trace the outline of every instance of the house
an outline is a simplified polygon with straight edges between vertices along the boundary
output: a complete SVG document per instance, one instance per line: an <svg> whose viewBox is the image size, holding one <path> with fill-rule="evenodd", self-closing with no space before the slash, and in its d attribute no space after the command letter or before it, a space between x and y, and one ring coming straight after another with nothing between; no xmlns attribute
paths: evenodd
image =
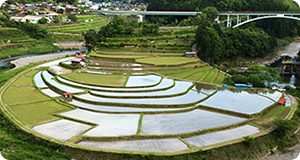
<svg viewBox="0 0 300 160"><path fill-rule="evenodd" d="M15 17L16 15L16 13L14 12L9 12L8 15L9 13L10 17Z"/></svg>
<svg viewBox="0 0 300 160"><path fill-rule="evenodd" d="M71 61L72 65L76 64L78 65L81 63L79 62L84 62L84 59L82 58L75 58L77 57L71 59Z"/></svg>
<svg viewBox="0 0 300 160"><path fill-rule="evenodd" d="M24 8L28 10L32 10L36 9L36 6L35 6L31 4L25 4L25 7Z"/></svg>
<svg viewBox="0 0 300 160"><path fill-rule="evenodd" d="M185 52L185 57L189 58L194 57L198 58L197 53L195 52Z"/></svg>
<svg viewBox="0 0 300 160"><path fill-rule="evenodd" d="M38 20L42 18L42 16L36 16L28 15L24 17L24 21L30 20L29 21L32 23L38 23ZM48 20L49 22L49 18L47 18Z"/></svg>
<svg viewBox="0 0 300 160"><path fill-rule="evenodd" d="M67 6L65 10L65 11L69 13L72 12L70 13L79 12L79 8L72 6Z"/></svg>
<svg viewBox="0 0 300 160"><path fill-rule="evenodd" d="M125 48L134 48L136 46L134 45L124 45Z"/></svg>
<svg viewBox="0 0 300 160"><path fill-rule="evenodd" d="M250 84L235 84L234 88L241 89L250 88L254 87Z"/></svg>
<svg viewBox="0 0 300 160"><path fill-rule="evenodd" d="M62 95L63 100L68 102L72 101L72 93L70 92L66 92L68 93L63 93L63 97Z"/></svg>
<svg viewBox="0 0 300 160"><path fill-rule="evenodd" d="M285 103L286 99L285 98L281 98L278 103L279 105L283 105Z"/></svg>
<svg viewBox="0 0 300 160"><path fill-rule="evenodd" d="M16 17L24 17L26 15L19 13L18 14L17 12Z"/></svg>

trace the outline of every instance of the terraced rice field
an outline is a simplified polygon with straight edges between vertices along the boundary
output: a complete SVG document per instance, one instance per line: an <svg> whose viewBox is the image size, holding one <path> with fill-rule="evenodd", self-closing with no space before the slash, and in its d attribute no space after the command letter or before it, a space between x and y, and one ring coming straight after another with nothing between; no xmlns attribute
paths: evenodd
<svg viewBox="0 0 300 160"><path fill-rule="evenodd" d="M109 20L97 15L85 15L83 16L77 16L77 18L80 23L81 24L74 24L58 26L52 26L42 27L44 28L48 31L50 32L69 33L73 34L77 33L80 34L89 30L89 29L93 29L98 30L103 26L107 25L109 22ZM85 20L88 20L88 22L85 22Z"/></svg>
<svg viewBox="0 0 300 160"><path fill-rule="evenodd" d="M155 153L186 153L225 142L229 142L259 133L266 125L260 126L260 122L254 123L258 126L251 126L248 121L251 116L251 123L264 110L274 105L281 97L282 93L275 91L253 89L247 90L228 89L215 86L215 82L221 82L225 75L217 70L200 62L192 59L191 66L186 66L186 61L173 62L182 69L163 71L158 71L159 75L147 72L134 72L143 75L134 75L134 73L121 73L101 74L99 70L86 74L87 70L81 69L68 74L60 75L52 75L45 69L31 71L21 76L6 89L2 98L9 111L20 123L36 133L43 136L80 147L113 152ZM112 65L117 69L121 67L134 67L140 63L117 62ZM63 101L61 94L69 91L73 94L71 101ZM160 62L154 63L150 62L146 65L140 65L140 67L155 67L155 65L165 65L171 62ZM43 67L59 63L58 61L39 66ZM102 66L110 66L109 61L105 60ZM18 93L25 94L20 97ZM196 65L199 67L190 67Z"/></svg>

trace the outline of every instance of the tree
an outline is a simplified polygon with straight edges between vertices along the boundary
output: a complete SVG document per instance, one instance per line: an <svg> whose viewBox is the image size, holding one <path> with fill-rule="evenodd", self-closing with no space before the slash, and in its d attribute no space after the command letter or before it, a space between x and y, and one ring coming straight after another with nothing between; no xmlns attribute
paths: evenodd
<svg viewBox="0 0 300 160"><path fill-rule="evenodd" d="M258 75L254 74L250 74L248 77L248 82L250 83L255 87L265 87L264 81L260 79L260 77Z"/></svg>
<svg viewBox="0 0 300 160"><path fill-rule="evenodd" d="M54 23L60 23L62 21L62 17L56 16L54 18Z"/></svg>
<svg viewBox="0 0 300 160"><path fill-rule="evenodd" d="M57 10L57 13L63 14L64 12L65 11L61 8Z"/></svg>
<svg viewBox="0 0 300 160"><path fill-rule="evenodd" d="M37 23L42 24L46 24L48 21L49 20L44 17L43 17L37 21L39 22Z"/></svg>
<svg viewBox="0 0 300 160"><path fill-rule="evenodd" d="M125 33L131 35L134 31L134 27L133 26L129 26L125 29Z"/></svg>
<svg viewBox="0 0 300 160"><path fill-rule="evenodd" d="M201 59L210 63L217 63L221 59L222 53L222 40L219 35L217 31L213 28L209 27L211 26L209 22L205 19L205 13L202 17L203 21L200 23L198 28L196 32L197 52L198 57Z"/></svg>
<svg viewBox="0 0 300 160"><path fill-rule="evenodd" d="M273 121L273 123L276 127L276 129L274 131L275 134L279 137L291 136L293 133L297 124L294 122L296 121L290 120L277 119Z"/></svg>
<svg viewBox="0 0 300 160"><path fill-rule="evenodd" d="M207 7L201 12L204 13L207 15L208 20L210 20L212 22L216 19L218 15L218 11L217 8L213 7Z"/></svg>
<svg viewBox="0 0 300 160"><path fill-rule="evenodd" d="M92 47L93 46L97 45L97 39L98 39L96 31L93 29L88 30L85 34L84 32L83 35L85 39L85 47L86 47L90 50Z"/></svg>
<svg viewBox="0 0 300 160"><path fill-rule="evenodd" d="M74 22L78 21L77 20L77 17L73 14L68 14L68 19L69 19Z"/></svg>
<svg viewBox="0 0 300 160"><path fill-rule="evenodd" d="M246 79L248 78L240 74L235 74L237 75L232 75L231 79L236 83L247 83L248 80Z"/></svg>
<svg viewBox="0 0 300 160"><path fill-rule="evenodd" d="M282 80L279 74L277 69L275 68L269 67L271 66L267 67L255 65L253 66L248 68L247 72L258 75L261 80L263 80L267 81L268 85L268 87L270 87L270 83L273 82L278 82L282 83Z"/></svg>

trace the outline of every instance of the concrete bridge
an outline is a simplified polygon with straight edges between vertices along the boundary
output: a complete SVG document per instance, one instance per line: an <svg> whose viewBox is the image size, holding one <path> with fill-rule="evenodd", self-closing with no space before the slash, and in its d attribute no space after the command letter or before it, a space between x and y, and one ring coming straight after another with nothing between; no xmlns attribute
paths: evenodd
<svg viewBox="0 0 300 160"><path fill-rule="evenodd" d="M257 20L272 18L284 18L289 19L300 20L297 16L300 16L300 11L219 11L218 18L215 20L218 21L220 16L227 16L227 27L232 27L234 28ZM91 12L102 14L120 14L125 15L123 14L137 15L139 18L139 22L143 22L143 16L148 15L163 15L184 16L197 16L195 15L200 14L203 12L191 11L109 11L95 10ZM232 26L232 19L236 17L236 25Z"/></svg>
<svg viewBox="0 0 300 160"><path fill-rule="evenodd" d="M235 11L219 11L218 18L217 18L218 20L219 16L227 16L227 27L231 27L235 28L240 26L257 20L273 18L282 18L289 19L300 20L300 18L296 16L300 16L300 12L298 11L241 11L243 12ZM235 17L236 17L236 25L232 26L232 18Z"/></svg>
<svg viewBox="0 0 300 160"><path fill-rule="evenodd" d="M96 10L92 10L93 13L100 14L111 14L132 15L137 15L139 17L138 22L142 22L145 15L165 15L182 16L196 16L197 14L201 14L201 12L193 11L110 11Z"/></svg>

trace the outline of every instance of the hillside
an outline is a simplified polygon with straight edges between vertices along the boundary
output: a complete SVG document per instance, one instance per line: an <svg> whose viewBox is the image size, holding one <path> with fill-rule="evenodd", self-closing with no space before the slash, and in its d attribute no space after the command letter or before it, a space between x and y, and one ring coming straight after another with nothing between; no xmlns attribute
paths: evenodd
<svg viewBox="0 0 300 160"><path fill-rule="evenodd" d="M40 42L42 42L38 40L30 37L27 34L16 28L10 28L2 27L4 28L0 28L0 37L1 41L0 42L0 46L6 46L20 44L27 43Z"/></svg>
<svg viewBox="0 0 300 160"><path fill-rule="evenodd" d="M291 0L257 0L259 1L253 0L230 0L226 1L218 0L179 0L174 3L174 1L170 0L152 0L149 4L147 10L151 11L160 10L202 10L208 6L212 7L216 7L219 11L246 11L244 10L253 11L274 11L299 10L298 6Z"/></svg>

